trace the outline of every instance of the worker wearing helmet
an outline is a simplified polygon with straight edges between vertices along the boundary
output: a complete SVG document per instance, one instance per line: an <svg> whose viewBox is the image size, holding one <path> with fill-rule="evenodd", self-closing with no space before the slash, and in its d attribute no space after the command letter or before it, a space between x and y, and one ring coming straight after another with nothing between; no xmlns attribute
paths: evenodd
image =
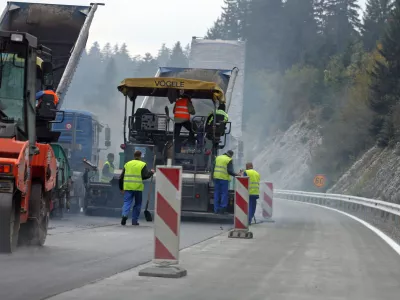
<svg viewBox="0 0 400 300"><path fill-rule="evenodd" d="M239 176L239 174L234 172L232 158L234 154L231 149L224 154L216 157L215 163L212 174L213 179L214 183L214 213L219 214L225 214L228 204L228 194L229 188L230 176Z"/></svg>
<svg viewBox="0 0 400 300"><path fill-rule="evenodd" d="M254 217L256 209L257 201L259 197L259 196L260 174L256 171L253 168L253 164L249 162L250 163L246 163L246 170L243 175L244 176L248 176L249 178L249 210L248 214L249 220L249 224L251 224L251 222Z"/></svg>
<svg viewBox="0 0 400 300"><path fill-rule="evenodd" d="M106 183L110 183L114 176L114 163L113 165L114 159L114 155L113 153L109 153L107 156L107 160L104 164L102 171L102 175L101 182Z"/></svg>
<svg viewBox="0 0 400 300"><path fill-rule="evenodd" d="M124 166L124 168L119 180L119 184L120 190L124 192L124 203L122 209L122 216L121 225L125 226L133 200L135 200L132 213L132 225L137 226L139 225L138 221L141 210L142 200L142 195L144 188L143 180L148 179L152 177L155 171L153 169L149 171L145 162L141 161L141 157L142 155L141 151L135 151L134 155L134 159L128 162Z"/></svg>
<svg viewBox="0 0 400 300"><path fill-rule="evenodd" d="M195 115L195 110L191 100L189 96L184 93L176 102L173 110L174 114L174 136L176 143L176 152L178 152L180 144L178 140L182 127L183 127L189 131L189 141L194 143L194 133L192 129L192 125L190 119L190 115Z"/></svg>

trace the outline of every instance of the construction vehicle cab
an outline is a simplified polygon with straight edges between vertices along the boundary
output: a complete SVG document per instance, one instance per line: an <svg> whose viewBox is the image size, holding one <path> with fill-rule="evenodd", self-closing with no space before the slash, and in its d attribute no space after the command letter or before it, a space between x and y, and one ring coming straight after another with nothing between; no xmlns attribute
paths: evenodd
<svg viewBox="0 0 400 300"><path fill-rule="evenodd" d="M182 215L191 215L209 213L213 211L213 198L211 172L215 158L219 150L224 148L226 144L226 138L230 131L231 123L219 118L216 112L220 104L225 103L225 96L223 91L216 83L204 81L180 78L167 78L132 78L126 79L118 86L118 90L125 96L125 125L124 132L128 131L124 137L124 163L132 159L135 150L141 150L148 165L152 168L156 165L166 165L169 159L175 165L183 166ZM191 120L192 127L195 137L195 146L185 146L183 142L188 136L188 132L181 132L178 141L174 139L174 118L170 113L179 97L189 97L197 107L202 106ZM136 102L139 96L150 96L154 98L153 107L155 111L145 108L139 108L135 111ZM128 101L132 102L130 114L128 117ZM174 146L177 142L182 145L176 152ZM228 210L233 211L233 202Z"/></svg>

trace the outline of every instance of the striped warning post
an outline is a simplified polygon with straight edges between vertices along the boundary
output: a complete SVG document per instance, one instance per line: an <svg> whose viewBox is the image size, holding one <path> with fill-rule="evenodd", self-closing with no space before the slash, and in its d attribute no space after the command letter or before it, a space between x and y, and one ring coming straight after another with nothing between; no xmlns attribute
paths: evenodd
<svg viewBox="0 0 400 300"><path fill-rule="evenodd" d="M235 200L234 223L234 230L230 231L228 237L231 238L238 238L249 239L253 238L253 233L249 231L249 222L248 218L249 208L249 177L235 177Z"/></svg>
<svg viewBox="0 0 400 300"><path fill-rule="evenodd" d="M235 199L234 222L234 229L239 230L248 230L249 224L248 220L249 206L249 177L236 177L235 188Z"/></svg>
<svg viewBox="0 0 400 300"><path fill-rule="evenodd" d="M158 166L156 172L157 172L156 189L156 198L154 224L154 263L159 264L165 264L169 265L178 264L179 260L180 227L181 211L182 181L182 166Z"/></svg>
<svg viewBox="0 0 400 300"><path fill-rule="evenodd" d="M261 191L262 193L261 197L262 201L261 203L262 211L262 215L265 220L270 220L272 219L273 211L273 183L269 182L263 182Z"/></svg>

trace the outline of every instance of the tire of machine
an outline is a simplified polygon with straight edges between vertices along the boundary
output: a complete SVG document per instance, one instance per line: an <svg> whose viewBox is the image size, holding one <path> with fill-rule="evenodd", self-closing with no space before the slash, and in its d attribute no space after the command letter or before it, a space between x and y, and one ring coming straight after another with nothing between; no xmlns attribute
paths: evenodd
<svg viewBox="0 0 400 300"><path fill-rule="evenodd" d="M18 243L18 239L20 224L20 202L15 199L12 194L6 193L0 193L0 253L12 253L15 249Z"/></svg>
<svg viewBox="0 0 400 300"><path fill-rule="evenodd" d="M46 198L43 192L41 183L33 183L31 190L31 197L29 203L30 214L30 218L27 223L21 226L22 231L21 232L22 236L20 236L20 243L25 244L37 246L43 246L46 240L49 220L49 206L46 202Z"/></svg>

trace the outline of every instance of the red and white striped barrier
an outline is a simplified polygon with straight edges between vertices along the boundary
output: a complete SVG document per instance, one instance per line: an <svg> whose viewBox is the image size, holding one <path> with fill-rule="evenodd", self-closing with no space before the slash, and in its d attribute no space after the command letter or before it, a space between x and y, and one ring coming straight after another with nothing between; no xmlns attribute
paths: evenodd
<svg viewBox="0 0 400 300"><path fill-rule="evenodd" d="M234 219L234 230L247 230L249 226L248 218L249 208L249 177L236 177L235 188L235 196Z"/></svg>
<svg viewBox="0 0 400 300"><path fill-rule="evenodd" d="M253 237L252 233L248 231L249 225L248 215L249 213L249 177L235 177L235 196L234 219L234 229L229 233L229 237L234 238L251 238Z"/></svg>
<svg viewBox="0 0 400 300"><path fill-rule="evenodd" d="M156 170L157 175L156 186L156 201L155 206L154 229L155 246L154 255L154 263L159 264L173 265L179 263L180 224L181 216L182 182L182 166L159 166Z"/></svg>
<svg viewBox="0 0 400 300"><path fill-rule="evenodd" d="M261 197L261 201L262 215L263 219L268 221L272 219L273 211L273 183L269 182L263 182L261 186L261 193L262 193Z"/></svg>

